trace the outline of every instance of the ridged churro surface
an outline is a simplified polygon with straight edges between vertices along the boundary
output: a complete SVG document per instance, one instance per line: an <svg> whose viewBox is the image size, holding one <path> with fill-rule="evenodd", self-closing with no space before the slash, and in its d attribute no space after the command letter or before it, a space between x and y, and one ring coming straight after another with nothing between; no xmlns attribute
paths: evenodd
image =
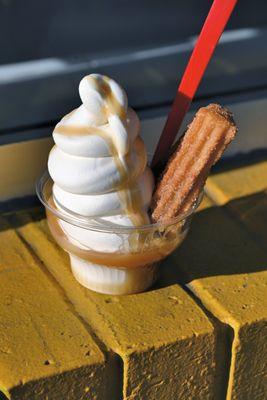
<svg viewBox="0 0 267 400"><path fill-rule="evenodd" d="M211 168L221 156L227 145L232 141L235 136L237 129L231 113L226 109L217 104L210 104L209 106L200 108L195 117L182 138L176 150L170 159L166 167L161 179L158 183L153 199L152 208L152 218L155 223L157 221L166 222L190 209L196 201L204 185Z"/></svg>

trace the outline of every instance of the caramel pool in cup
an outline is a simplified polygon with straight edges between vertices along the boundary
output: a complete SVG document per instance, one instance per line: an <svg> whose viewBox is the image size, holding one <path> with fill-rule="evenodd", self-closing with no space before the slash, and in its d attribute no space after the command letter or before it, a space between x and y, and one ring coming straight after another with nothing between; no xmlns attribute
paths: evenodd
<svg viewBox="0 0 267 400"><path fill-rule="evenodd" d="M197 207L197 203L188 213L173 220L167 224L158 223L145 225L138 227L116 226L115 227L103 225L97 221L79 216L73 213L63 211L58 209L51 197L52 193L52 180L46 172L37 184L37 192L40 199L45 206L49 228L57 243L69 254L71 267L74 276L80 284L90 289L101 293L114 294L129 294L141 292L151 287L157 278L160 262L179 246L187 234L191 218ZM105 252L83 246L77 240L81 230L85 230L89 235L93 235L95 242L100 243L114 239L114 235L121 240L122 245L118 251L112 252ZM68 235L63 229L68 226ZM74 236L69 236L72 231Z"/></svg>

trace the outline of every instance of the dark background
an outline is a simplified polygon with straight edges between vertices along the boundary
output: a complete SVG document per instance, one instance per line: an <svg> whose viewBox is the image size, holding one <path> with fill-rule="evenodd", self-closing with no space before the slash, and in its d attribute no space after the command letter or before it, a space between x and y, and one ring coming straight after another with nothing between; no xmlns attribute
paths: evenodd
<svg viewBox="0 0 267 400"><path fill-rule="evenodd" d="M154 47L183 40L198 33L212 1L204 0L94 0L0 0L0 19L0 46L1 50L0 63L10 63L50 57L65 57L80 56L84 54L127 51L141 47ZM227 28L234 29L248 27L262 27L267 25L267 0L240 0L239 1Z"/></svg>
<svg viewBox="0 0 267 400"><path fill-rule="evenodd" d="M103 73L112 77L124 86L129 97L129 103L140 112L151 110L150 115L166 114L194 45L194 41L200 30L212 2L207 0L66 0L0 0L0 135L25 131L45 126L53 126L60 117L80 104L77 87L82 76L94 72ZM235 95L246 96L251 93L258 97L267 87L267 0L239 0L227 27L225 34L217 47L196 95L196 99L215 99L222 96Z"/></svg>

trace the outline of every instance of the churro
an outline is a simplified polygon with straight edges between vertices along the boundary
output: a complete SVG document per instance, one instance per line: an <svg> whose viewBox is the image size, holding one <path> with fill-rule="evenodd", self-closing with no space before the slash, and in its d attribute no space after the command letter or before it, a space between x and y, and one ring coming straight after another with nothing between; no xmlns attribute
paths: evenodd
<svg viewBox="0 0 267 400"><path fill-rule="evenodd" d="M153 197L152 208L152 220L155 222L170 222L172 218L179 216L190 209L197 200L203 188L212 166L218 161L226 147L233 139L237 131L237 128L231 113L226 109L217 104L209 104L211 105L199 109L184 135L181 139L177 149L171 157L159 182Z"/></svg>

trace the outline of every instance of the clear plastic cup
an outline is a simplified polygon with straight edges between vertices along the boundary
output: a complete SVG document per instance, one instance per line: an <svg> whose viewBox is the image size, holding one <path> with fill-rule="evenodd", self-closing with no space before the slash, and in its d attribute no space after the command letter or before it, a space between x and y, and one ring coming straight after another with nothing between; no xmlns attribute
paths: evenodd
<svg viewBox="0 0 267 400"><path fill-rule="evenodd" d="M97 292L116 295L138 293L146 290L156 281L160 262L178 247L182 242L187 234L192 217L202 198L202 194L192 209L186 213L174 219L168 223L154 223L136 227L132 227L111 224L107 225L102 223L101 219L85 217L65 209L57 208L53 200L52 191L53 181L46 171L37 184L36 188L38 197L45 207L49 228L55 240L69 255L72 272L77 281L82 285Z"/></svg>

